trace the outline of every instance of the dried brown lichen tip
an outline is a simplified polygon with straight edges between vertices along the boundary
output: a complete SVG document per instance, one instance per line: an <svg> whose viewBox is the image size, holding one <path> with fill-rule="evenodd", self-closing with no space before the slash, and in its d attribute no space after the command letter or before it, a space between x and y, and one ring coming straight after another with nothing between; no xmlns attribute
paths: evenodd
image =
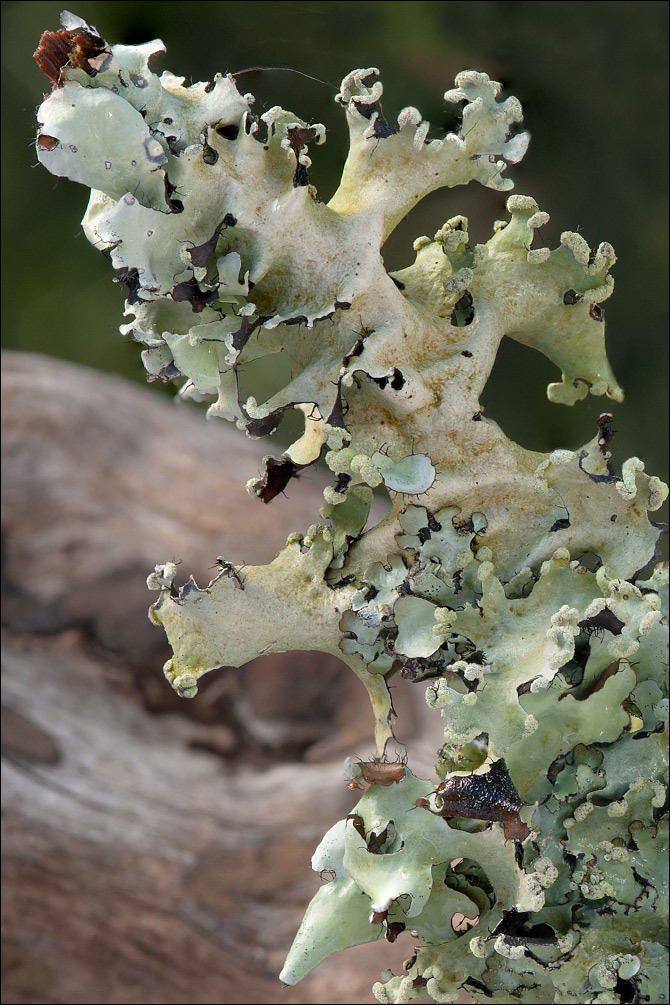
<svg viewBox="0 0 670 1005"><path fill-rule="evenodd" d="M81 69L93 77L99 68L91 65L91 60L109 51L107 44L89 25L74 23L79 20L64 15L62 21L65 26L55 32L46 30L42 35L38 46L34 53L33 57L42 71L51 80L54 87L60 86L61 71L65 65Z"/></svg>

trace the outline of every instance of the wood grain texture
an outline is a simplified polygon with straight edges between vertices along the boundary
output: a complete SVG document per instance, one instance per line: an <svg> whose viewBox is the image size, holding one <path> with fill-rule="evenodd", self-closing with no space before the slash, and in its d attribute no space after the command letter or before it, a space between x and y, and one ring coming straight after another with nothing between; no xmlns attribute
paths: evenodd
<svg viewBox="0 0 670 1005"><path fill-rule="evenodd" d="M43 357L7 353L3 361L3 600L4 644L3 753L4 799L3 1003L77 1003L372 1002L370 987L383 967L398 965L411 954L411 938L359 948L327 961L295 989L282 988L276 977L307 902L320 883L309 867L310 855L326 828L350 810L354 799L343 783L342 759L346 754L370 755L372 719L361 686L343 663L320 654L284 654L213 674L194 701L177 699L162 677L161 666L169 654L162 633L147 621L146 575L157 561L181 557L185 574L206 581L217 554L237 562L269 561L291 530L304 529L317 517L323 481L310 471L267 508L247 497L243 483L257 472L267 447L121 380ZM422 728L422 693L394 692L405 741ZM426 743L434 751L439 732Z"/></svg>

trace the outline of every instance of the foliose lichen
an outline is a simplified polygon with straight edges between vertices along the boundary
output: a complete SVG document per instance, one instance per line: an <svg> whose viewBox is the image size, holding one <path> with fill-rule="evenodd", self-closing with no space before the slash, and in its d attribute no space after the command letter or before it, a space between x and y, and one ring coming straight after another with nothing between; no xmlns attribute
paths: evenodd
<svg viewBox="0 0 670 1005"><path fill-rule="evenodd" d="M633 457L617 472L610 457L611 415L602 414L595 436L580 450L540 454L521 448L482 414L480 399L504 335L542 352L562 373L547 389L551 401L570 406L590 393L623 399L605 355L603 302L612 294L613 247L566 231L557 249L533 248L534 234L548 219L531 197L512 195L489 240L471 247L466 218L457 215L414 244L415 262L394 275L387 272L379 249L400 220L430 191L475 181L501 191L513 187L504 170L522 158L528 143L519 102L483 73L464 71L444 99L463 106L459 131L434 140L416 108L405 108L391 124L381 114L382 85L373 67L347 75L336 98L347 117L351 145L337 193L323 204L310 180L308 146L325 142L326 130L276 106L257 117L230 75L185 87L183 78L150 70L163 43L109 46L96 29L65 13L60 32L45 32L35 57L55 86L38 111L37 156L49 170L92 188L83 228L127 288L125 335L140 343L149 380L179 380L181 397L210 402L207 415L228 418L253 437L271 434L290 408L302 413L305 432L247 486L251 494L269 503L301 469L322 457L332 473L319 523L292 537L270 565L237 569L222 558L210 584L177 586L174 562L157 565L147 584L160 593L150 617L165 628L174 653L164 672L177 693L193 698L201 675L270 652L303 649L337 654L360 678L372 700L378 760L348 767L349 787L364 791L348 817L331 827L313 857L313 869L333 875L311 902L280 977L293 985L335 950L383 938L412 940L402 975L384 974L373 990L379 1002L454 1001L462 988L480 1002L666 1002L667 825L667 569L656 563L659 528L647 516L665 500L668 489ZM394 719L386 678L394 671L426 688L427 703L443 715L445 739L431 781L383 762ZM265 401L239 398L238 375L243 364L276 353L290 365L286 385ZM373 489L385 488L392 505L382 523L367 527Z"/></svg>

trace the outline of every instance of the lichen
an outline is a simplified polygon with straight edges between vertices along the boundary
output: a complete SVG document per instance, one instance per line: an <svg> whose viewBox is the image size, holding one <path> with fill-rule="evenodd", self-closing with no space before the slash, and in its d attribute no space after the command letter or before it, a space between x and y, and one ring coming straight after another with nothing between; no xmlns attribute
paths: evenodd
<svg viewBox="0 0 670 1005"><path fill-rule="evenodd" d="M482 1002L623 1002L663 1001L667 761L667 570L656 564L659 527L648 517L667 497L667 488L632 457L617 471L611 457L611 415L602 413L595 436L580 450L540 454L521 448L482 414L480 399L505 335L544 354L561 372L546 392L556 404L571 405L590 394L623 400L605 354L603 302L612 294L613 247L604 241L592 250L580 234L563 232L558 249L532 248L536 231L549 220L531 197L514 195L488 241L471 246L466 218L454 215L430 237L417 238L413 265L390 275L380 253L387 236L415 204L434 189L476 182L501 191L513 187L504 170L522 158L528 144L520 104L483 73L461 72L445 100L463 105L459 130L434 140L416 108L405 108L391 124L382 117L377 69L356 70L345 78L336 100L345 109L351 144L337 193L325 204L310 181L309 145L325 142L326 130L276 106L257 117L229 75L196 85L149 67L163 43L109 46L93 27L68 14L59 33L45 32L35 57L55 86L38 111L37 157L51 171L92 188L83 230L127 287L125 334L140 343L149 380L180 380L180 396L209 403L208 416L227 418L254 437L272 434L292 408L301 415L305 432L246 487L267 504L304 468L322 456L332 476L318 523L292 536L270 565L239 568L220 557L211 583L177 585L174 561L155 566L147 585L160 593L150 617L165 629L174 653L164 673L180 696L194 697L202 674L271 652L305 649L337 654L359 676L372 702L378 761L348 764L348 785L364 792L346 820L334 823L314 855L313 868L333 874L309 906L280 978L294 984L333 951L382 938L419 940L401 975L386 973L373 990L379 1002L454 1001L462 988ZM386 677L396 669L416 685L427 682L426 700L446 721L433 781L384 761L395 723ZM266 355L287 363L287 381L266 400L240 398L240 368ZM389 495L390 511L377 526L367 526L374 488Z"/></svg>

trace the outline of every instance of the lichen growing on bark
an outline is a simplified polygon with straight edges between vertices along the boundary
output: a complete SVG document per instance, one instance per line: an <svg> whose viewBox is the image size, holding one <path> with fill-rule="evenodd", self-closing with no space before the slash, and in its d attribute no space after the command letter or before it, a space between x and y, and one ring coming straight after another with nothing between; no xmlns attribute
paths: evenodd
<svg viewBox="0 0 670 1005"><path fill-rule="evenodd" d="M202 674L270 652L304 649L335 653L356 672L371 698L380 763L395 722L386 680L393 671L426 688L426 700L446 721L432 781L401 770L349 764L349 786L365 790L347 819L333 825L314 855L313 868L333 874L310 904L281 976L294 984L333 951L383 938L414 938L402 975L385 974L373 990L379 1002L453 1001L462 987L481 1002L662 1002L667 887L664 878L667 700L667 571L655 560L659 528L647 515L661 506L668 489L633 457L617 472L610 457L611 416L606 412L583 450L538 454L520 447L482 414L480 399L504 335L540 351L561 370L549 399L570 406L590 393L623 399L605 355L603 302L612 294L613 247L604 242L592 250L580 234L565 232L557 249L533 248L534 233L549 219L529 196L511 196L488 241L471 247L466 218L457 215L414 244L415 262L394 275L387 272L379 249L399 221L430 191L476 181L500 191L513 187L503 172L527 150L520 104L481 72L462 72L444 98L463 106L459 132L434 140L416 108L405 108L391 124L381 116L378 70L356 70L344 79L337 100L347 115L351 145L338 190L326 205L310 181L308 147L325 141L326 130L276 106L258 117L229 75L189 86L167 71L157 78L149 66L163 43L110 47L94 28L66 14L60 32L45 32L35 57L55 86L38 111L37 156L49 170L92 188L83 228L128 288L124 333L140 343L149 379L181 380L181 397L210 402L208 415L229 418L253 437L271 434L290 408L304 417L304 433L247 486L251 494L269 503L302 468L323 457L332 474L318 523L291 538L270 565L237 569L222 559L210 584L177 586L174 562L157 565L147 584L160 593L150 617L165 628L174 653L164 672L177 693L193 698ZM252 360L279 353L291 366L287 384L265 401L239 400L238 372ZM374 488L384 487L392 506L381 524L366 526Z"/></svg>

